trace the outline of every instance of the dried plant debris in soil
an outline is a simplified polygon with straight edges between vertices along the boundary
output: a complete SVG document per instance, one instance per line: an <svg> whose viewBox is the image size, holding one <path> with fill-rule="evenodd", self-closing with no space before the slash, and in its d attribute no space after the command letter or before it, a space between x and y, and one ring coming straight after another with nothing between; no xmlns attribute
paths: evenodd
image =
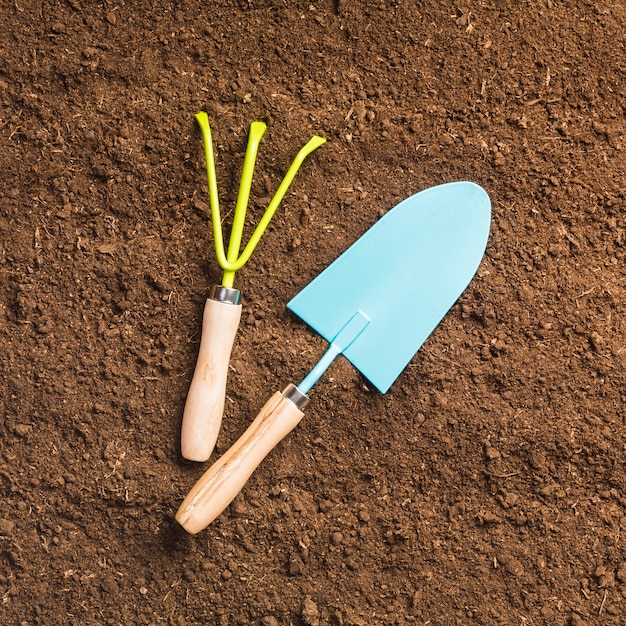
<svg viewBox="0 0 626 626"><path fill-rule="evenodd" d="M624 47L626 12L619 3L543 0L534 3L334 2L233 1L220 3L19 0L2 5L0 88L0 487L0 622L8 624L305 624L622 625L626 614L625 388ZM299 147L315 132L329 139L304 165L251 262L237 275L245 312L231 362L226 412L216 454L227 450L273 391L300 378L325 348L323 341L285 310L285 302L398 201L425 187L463 178L483 185L493 201L493 225L487 252L476 278L386 396L373 391L348 363L339 359L315 389L304 421L265 461L232 506L205 532L189 538L172 519L177 507L205 466L183 462L177 449L182 409L195 362L204 298L220 276L213 252L201 139L192 115L202 109L211 115L225 224L232 215L249 124L260 117L268 122L251 195L250 222L257 221Z"/></svg>

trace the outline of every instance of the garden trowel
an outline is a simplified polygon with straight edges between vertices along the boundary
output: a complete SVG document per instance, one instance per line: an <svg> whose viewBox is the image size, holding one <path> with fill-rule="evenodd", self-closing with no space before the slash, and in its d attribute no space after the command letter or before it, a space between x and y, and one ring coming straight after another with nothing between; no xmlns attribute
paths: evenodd
<svg viewBox="0 0 626 626"><path fill-rule="evenodd" d="M243 435L196 483L178 510L176 520L190 533L195 534L204 528L222 512L240 491L254 470L276 444L298 424L309 401L307 393L338 355L343 354L379 392L385 393L468 285L481 262L489 235L491 208L489 197L480 186L469 182L454 182L427 189L404 200L384 216L335 261L288 303L289 308L329 342L328 350L298 386L291 384L272 396Z"/></svg>

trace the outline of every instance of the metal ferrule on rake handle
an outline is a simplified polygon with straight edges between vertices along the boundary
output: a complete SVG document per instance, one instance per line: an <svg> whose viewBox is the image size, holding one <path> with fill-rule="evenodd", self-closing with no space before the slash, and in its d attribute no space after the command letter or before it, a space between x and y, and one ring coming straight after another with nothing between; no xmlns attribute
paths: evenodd
<svg viewBox="0 0 626 626"><path fill-rule="evenodd" d="M236 289L225 287L222 285L213 285L209 293L209 299L229 304L238 305L241 298L241 292Z"/></svg>

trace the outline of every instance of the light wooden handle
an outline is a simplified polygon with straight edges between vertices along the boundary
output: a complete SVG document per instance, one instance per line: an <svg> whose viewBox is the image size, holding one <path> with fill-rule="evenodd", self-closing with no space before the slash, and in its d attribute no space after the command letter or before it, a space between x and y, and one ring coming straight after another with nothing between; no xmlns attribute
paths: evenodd
<svg viewBox="0 0 626 626"><path fill-rule="evenodd" d="M184 458L195 461L204 461L208 460L214 448L221 424L224 407L227 376L231 352L241 315L241 305L208 299L205 305L198 359L184 409L181 433L181 453Z"/></svg>
<svg viewBox="0 0 626 626"><path fill-rule="evenodd" d="M222 513L240 491L256 468L278 442L282 439L297 425L304 415L295 403L279 391L271 397L245 432L225 454L205 472L188 494L178 510L176 520L191 534L195 534L203 529Z"/></svg>

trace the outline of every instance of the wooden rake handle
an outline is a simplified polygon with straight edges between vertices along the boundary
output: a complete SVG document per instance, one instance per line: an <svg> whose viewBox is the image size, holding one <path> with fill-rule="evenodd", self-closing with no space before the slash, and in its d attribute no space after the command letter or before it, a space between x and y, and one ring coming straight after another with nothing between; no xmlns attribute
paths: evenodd
<svg viewBox="0 0 626 626"><path fill-rule="evenodd" d="M181 452L183 457L189 460L204 462L209 459L214 448L221 425L224 408L226 387L230 356L240 321L242 309L241 305L211 299L207 299L204 309L201 340L197 362L184 409L181 433Z"/></svg>

